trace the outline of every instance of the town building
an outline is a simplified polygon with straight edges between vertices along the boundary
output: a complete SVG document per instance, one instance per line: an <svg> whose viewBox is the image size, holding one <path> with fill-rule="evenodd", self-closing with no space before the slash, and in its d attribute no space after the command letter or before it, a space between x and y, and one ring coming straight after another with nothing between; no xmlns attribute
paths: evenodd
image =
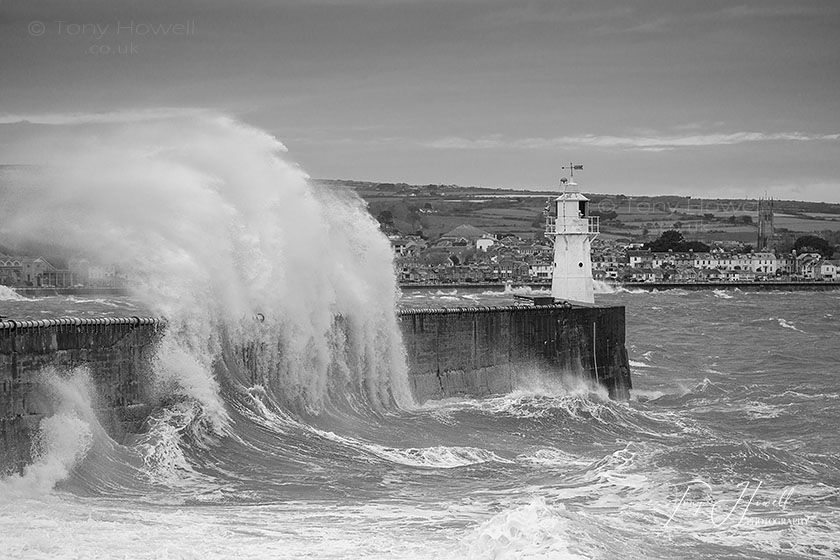
<svg viewBox="0 0 840 560"><path fill-rule="evenodd" d="M494 235L477 227L467 224L462 224L450 231L445 233L441 236L439 241L449 242L454 246L462 245L463 246L472 246L484 251L495 243L496 239Z"/></svg>
<svg viewBox="0 0 840 560"><path fill-rule="evenodd" d="M39 256L16 256L0 255L0 283L11 286L24 287L65 287L73 285L73 275L70 270L60 269L52 264L44 258Z"/></svg>

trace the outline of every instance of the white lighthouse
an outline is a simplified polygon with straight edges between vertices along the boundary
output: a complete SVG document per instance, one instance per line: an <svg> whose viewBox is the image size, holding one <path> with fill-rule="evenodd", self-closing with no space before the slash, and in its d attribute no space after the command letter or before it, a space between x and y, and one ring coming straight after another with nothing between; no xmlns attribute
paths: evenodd
<svg viewBox="0 0 840 560"><path fill-rule="evenodd" d="M599 219L589 215L589 199L582 195L574 178L573 170L583 170L583 165L572 164L561 169L570 169L570 180L561 179L563 193L555 199L556 207L556 217L549 216L546 225L546 236L554 239L554 263L551 294L554 299L575 302L594 303L594 294L591 258L591 241L599 234Z"/></svg>

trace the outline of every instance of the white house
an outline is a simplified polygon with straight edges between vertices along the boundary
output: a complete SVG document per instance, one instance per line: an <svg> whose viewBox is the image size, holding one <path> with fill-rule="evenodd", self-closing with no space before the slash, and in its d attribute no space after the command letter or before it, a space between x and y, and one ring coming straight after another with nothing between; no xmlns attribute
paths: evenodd
<svg viewBox="0 0 840 560"><path fill-rule="evenodd" d="M833 281L837 279L838 270L837 269L837 265L832 261L823 261L820 265L818 272L818 275L820 279Z"/></svg>
<svg viewBox="0 0 840 560"><path fill-rule="evenodd" d="M752 259L751 270L756 273L762 275L775 275L780 268L778 259L773 253L765 252L758 252L751 255Z"/></svg>
<svg viewBox="0 0 840 560"><path fill-rule="evenodd" d="M479 238L475 240L476 249L481 251L486 252L488 248L492 247L495 243L495 239L492 235L488 234Z"/></svg>

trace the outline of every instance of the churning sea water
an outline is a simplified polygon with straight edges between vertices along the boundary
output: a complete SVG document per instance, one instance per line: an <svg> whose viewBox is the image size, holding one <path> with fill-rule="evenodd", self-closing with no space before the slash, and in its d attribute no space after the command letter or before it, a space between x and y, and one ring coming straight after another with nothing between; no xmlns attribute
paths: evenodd
<svg viewBox="0 0 840 560"><path fill-rule="evenodd" d="M665 292L599 294L599 303L627 305L627 339L635 381L630 403L618 403L582 382L537 369L522 372L519 390L485 400L457 399L380 407L335 405L315 413L279 403L264 386L230 392L221 381L227 424L222 434L214 433L198 404L187 399L159 409L148 433L122 446L107 438L91 412L84 371L51 377L59 412L41 425L42 458L23 475L7 476L0 484L0 532L6 558L834 558L840 556L840 410L839 292ZM403 301L506 303L506 293L406 292Z"/></svg>

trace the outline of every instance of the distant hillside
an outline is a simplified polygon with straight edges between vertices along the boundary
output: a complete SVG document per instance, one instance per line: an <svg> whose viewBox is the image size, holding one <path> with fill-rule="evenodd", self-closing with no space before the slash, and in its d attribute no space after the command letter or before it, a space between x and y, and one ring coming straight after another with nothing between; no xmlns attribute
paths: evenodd
<svg viewBox="0 0 840 560"><path fill-rule="evenodd" d="M366 201L372 216L387 220L394 231L404 234L422 233L426 237L435 238L464 222L496 234L513 233L525 238L542 233L542 213L547 202L557 196L558 192L484 188L453 185L417 185L337 180L314 180L323 185L354 190ZM587 193L592 202L592 212L601 216L603 238L651 239L668 229L680 229L687 238L711 241L735 240L750 243L754 242L757 234L757 199L705 199L681 196L635 196ZM793 238L798 233L817 233L840 242L840 204L784 200L774 200L775 226L780 239Z"/></svg>
<svg viewBox="0 0 840 560"><path fill-rule="evenodd" d="M404 234L422 232L427 238L435 238L459 225L467 223L496 234L511 233L529 238L542 229L542 212L552 193L467 187L452 185L415 185L332 180L328 181L321 180L320 183L334 187L353 189L367 202L372 215L377 218L385 212L392 216L394 228Z"/></svg>

